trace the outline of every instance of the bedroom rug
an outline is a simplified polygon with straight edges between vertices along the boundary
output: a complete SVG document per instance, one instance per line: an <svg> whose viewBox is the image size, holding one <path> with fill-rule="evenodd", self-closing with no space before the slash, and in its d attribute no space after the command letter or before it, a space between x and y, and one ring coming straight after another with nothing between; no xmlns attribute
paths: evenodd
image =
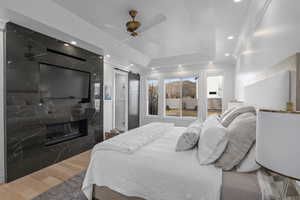
<svg viewBox="0 0 300 200"><path fill-rule="evenodd" d="M81 189L82 182L84 178L86 171L84 171L79 174L54 187L34 198L32 199L35 200L87 200L87 199L82 192Z"/></svg>

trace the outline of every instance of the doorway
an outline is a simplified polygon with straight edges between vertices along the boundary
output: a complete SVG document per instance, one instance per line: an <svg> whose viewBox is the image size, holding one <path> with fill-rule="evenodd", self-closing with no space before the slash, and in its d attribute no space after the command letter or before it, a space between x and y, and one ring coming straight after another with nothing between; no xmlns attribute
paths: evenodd
<svg viewBox="0 0 300 200"><path fill-rule="evenodd" d="M222 103L223 97L223 76L219 75L220 76L208 76L207 79L207 116L214 114L221 114L222 112L222 107L223 101Z"/></svg>
<svg viewBox="0 0 300 200"><path fill-rule="evenodd" d="M114 92L115 96L114 101L114 127L121 131L127 131L128 129L128 73L116 70L115 69L114 82Z"/></svg>

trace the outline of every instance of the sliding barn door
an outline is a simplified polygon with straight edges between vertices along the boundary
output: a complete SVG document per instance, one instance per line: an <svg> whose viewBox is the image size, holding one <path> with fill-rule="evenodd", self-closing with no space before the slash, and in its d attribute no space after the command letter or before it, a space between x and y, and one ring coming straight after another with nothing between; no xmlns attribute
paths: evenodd
<svg viewBox="0 0 300 200"><path fill-rule="evenodd" d="M139 110L140 104L139 100L140 92L140 78L139 74L135 74L130 72L128 74L128 130L139 127Z"/></svg>

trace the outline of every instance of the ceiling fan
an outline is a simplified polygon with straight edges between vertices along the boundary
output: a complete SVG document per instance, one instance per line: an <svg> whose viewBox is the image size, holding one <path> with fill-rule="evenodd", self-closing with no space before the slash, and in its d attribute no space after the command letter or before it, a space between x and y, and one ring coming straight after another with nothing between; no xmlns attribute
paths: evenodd
<svg viewBox="0 0 300 200"><path fill-rule="evenodd" d="M141 26L141 23L140 22L135 20L136 15L137 17L138 11L136 10L130 10L129 13L130 17L131 15L132 20L127 22L126 25L127 31L132 34L130 35L134 37L138 36L138 32L135 31Z"/></svg>
<svg viewBox="0 0 300 200"><path fill-rule="evenodd" d="M122 42L125 42L131 39L136 38L137 38L137 36L141 37L143 33L147 31L157 25L163 23L167 19L165 15L161 14L158 14L149 20L145 21L146 22L141 22L135 19L137 18L138 12L137 10L130 10L129 13L131 20L126 23L126 31L124 31L124 29L111 25L107 24L104 25L104 28L114 30L118 32L119 33L126 33L126 36L124 36L123 39L119 40ZM128 33L130 34L128 38ZM124 39L124 37L125 37L127 38Z"/></svg>

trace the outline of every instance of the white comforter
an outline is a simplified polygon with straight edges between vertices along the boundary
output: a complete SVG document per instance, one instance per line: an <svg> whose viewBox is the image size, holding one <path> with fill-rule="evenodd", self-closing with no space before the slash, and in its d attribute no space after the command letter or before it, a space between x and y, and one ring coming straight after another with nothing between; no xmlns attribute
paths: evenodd
<svg viewBox="0 0 300 200"><path fill-rule="evenodd" d="M174 123L151 123L146 125L129 131L124 134L119 135L119 136L105 141L97 145L93 148L93 152L92 154L96 152L97 151L109 150L114 151L118 151L124 153L133 153L138 150L138 149L155 140L159 138L169 130L170 130L174 127Z"/></svg>
<svg viewBox="0 0 300 200"><path fill-rule="evenodd" d="M127 154L116 151L95 151L92 155L85 179L83 183L82 189L88 199L92 199L92 188L93 184L100 186L106 186L125 195L142 197L148 200L219 200L222 182L222 171L212 166L201 166L197 160L196 149L190 151L178 152L174 151L177 139L186 128L181 127L175 127L163 135L158 139L144 146L132 154Z"/></svg>

